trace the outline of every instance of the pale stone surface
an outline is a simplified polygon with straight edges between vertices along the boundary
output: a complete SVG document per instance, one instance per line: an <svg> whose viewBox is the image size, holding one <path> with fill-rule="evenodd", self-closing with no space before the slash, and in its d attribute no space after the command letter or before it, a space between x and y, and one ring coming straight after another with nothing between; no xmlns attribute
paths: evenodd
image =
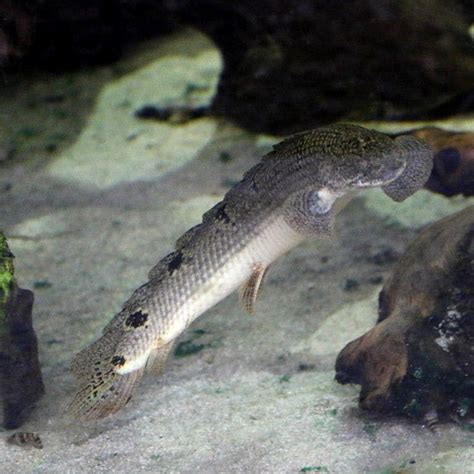
<svg viewBox="0 0 474 474"><path fill-rule="evenodd" d="M466 207L466 201L474 202L473 198L467 199L461 196L457 196L450 198L441 195L437 195L425 190L420 190L409 199L401 203L397 203L387 199L381 190L377 189L372 189L364 193L366 205L369 210L394 222L407 227L420 227L440 219L446 216L454 213Z"/></svg>
<svg viewBox="0 0 474 474"><path fill-rule="evenodd" d="M373 327L377 319L378 297L380 288L376 288L378 289L366 299L357 302L344 305L334 313L328 316L322 323L318 330L292 348L291 352L308 352L314 355L324 355L328 354L337 355L345 346L350 341L361 336Z"/></svg>
<svg viewBox="0 0 474 474"><path fill-rule="evenodd" d="M171 105L207 105L214 94L216 78L220 67L219 56L215 51L207 50L185 61L178 56L165 56L140 69L106 85L98 96L95 107L85 127L72 147L58 159L54 160L49 167L50 175L65 181L98 188L106 188L121 182L140 179L153 179L178 168L193 159L196 155L213 137L216 125L214 120L203 118L178 127L164 123L147 120L138 121L134 116L134 111L145 105L153 105L163 107ZM205 87L206 94L197 101L186 97L186 91L191 85ZM179 155L175 152L179 142Z"/></svg>

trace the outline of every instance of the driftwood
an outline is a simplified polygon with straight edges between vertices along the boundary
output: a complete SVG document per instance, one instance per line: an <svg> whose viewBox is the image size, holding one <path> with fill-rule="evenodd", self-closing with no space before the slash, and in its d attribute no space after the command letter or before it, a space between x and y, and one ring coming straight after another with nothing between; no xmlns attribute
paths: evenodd
<svg viewBox="0 0 474 474"><path fill-rule="evenodd" d="M474 414L474 206L444 219L424 229L403 255L379 296L379 319L375 327L361 337L349 343L339 354L336 364L336 379L341 383L361 384L359 403L362 408L385 413L403 413L416 416L443 413L466 419Z"/></svg>
<svg viewBox="0 0 474 474"><path fill-rule="evenodd" d="M3 406L3 426L8 429L18 428L25 420L31 412L35 404L44 393L44 389L38 357L37 339L32 324L32 309L34 298L33 292L18 287L14 276L13 257L2 234L0 232L0 395Z"/></svg>
<svg viewBox="0 0 474 474"><path fill-rule="evenodd" d="M474 195L474 132L462 133L444 130L434 127L426 127L411 132L411 134L426 141L432 147L434 156L434 166L429 180L426 185L427 189L449 196L457 194L462 194L468 196Z"/></svg>

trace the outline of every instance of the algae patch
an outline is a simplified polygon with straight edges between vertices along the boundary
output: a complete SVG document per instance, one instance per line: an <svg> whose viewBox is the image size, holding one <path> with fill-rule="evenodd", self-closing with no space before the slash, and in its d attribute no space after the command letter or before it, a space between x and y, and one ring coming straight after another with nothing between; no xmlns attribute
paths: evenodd
<svg viewBox="0 0 474 474"><path fill-rule="evenodd" d="M176 357L185 357L199 352L203 350L205 346L204 344L197 344L190 340L186 340L179 343L176 348L174 353Z"/></svg>
<svg viewBox="0 0 474 474"><path fill-rule="evenodd" d="M13 255L10 251L5 237L1 231L0 234L0 332L4 332L6 329L6 314L4 308L4 306L8 299L11 290L15 282L14 274Z"/></svg>
<svg viewBox="0 0 474 474"><path fill-rule="evenodd" d="M328 473L329 471L327 467L323 466L306 466L302 468L301 468L299 472L305 473L306 472L324 472Z"/></svg>

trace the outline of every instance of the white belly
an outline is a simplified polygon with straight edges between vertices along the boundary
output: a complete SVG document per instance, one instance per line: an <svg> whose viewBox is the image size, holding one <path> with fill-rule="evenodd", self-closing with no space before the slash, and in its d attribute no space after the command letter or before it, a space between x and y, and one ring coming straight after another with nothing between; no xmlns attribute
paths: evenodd
<svg viewBox="0 0 474 474"><path fill-rule="evenodd" d="M255 264L260 264L266 267L282 255L303 241L304 237L291 229L281 217L268 221L263 231L253 239L238 253L225 263L220 270L215 273L206 285L202 287L195 293L179 308L174 319L176 323L166 336L166 340L170 341L177 337L188 325L203 313L237 289L249 279Z"/></svg>

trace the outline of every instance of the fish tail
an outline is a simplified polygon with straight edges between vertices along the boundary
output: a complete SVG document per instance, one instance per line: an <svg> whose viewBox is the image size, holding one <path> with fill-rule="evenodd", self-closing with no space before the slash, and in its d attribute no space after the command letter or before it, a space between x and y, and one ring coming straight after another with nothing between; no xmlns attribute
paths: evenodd
<svg viewBox="0 0 474 474"><path fill-rule="evenodd" d="M144 367L123 375L116 373L112 360L117 343L121 336L120 331L112 330L105 334L90 346L78 353L74 358L71 365L71 369L81 383L80 387L68 409L69 415L75 419L88 420L103 418L121 409L130 399L144 372Z"/></svg>
<svg viewBox="0 0 474 474"><path fill-rule="evenodd" d="M123 375L119 375L112 371L108 377L98 386L91 383L87 383L82 385L73 400L68 409L68 413L72 418L86 421L103 418L116 412L126 405L131 398L134 390L141 378L144 370L143 369Z"/></svg>

